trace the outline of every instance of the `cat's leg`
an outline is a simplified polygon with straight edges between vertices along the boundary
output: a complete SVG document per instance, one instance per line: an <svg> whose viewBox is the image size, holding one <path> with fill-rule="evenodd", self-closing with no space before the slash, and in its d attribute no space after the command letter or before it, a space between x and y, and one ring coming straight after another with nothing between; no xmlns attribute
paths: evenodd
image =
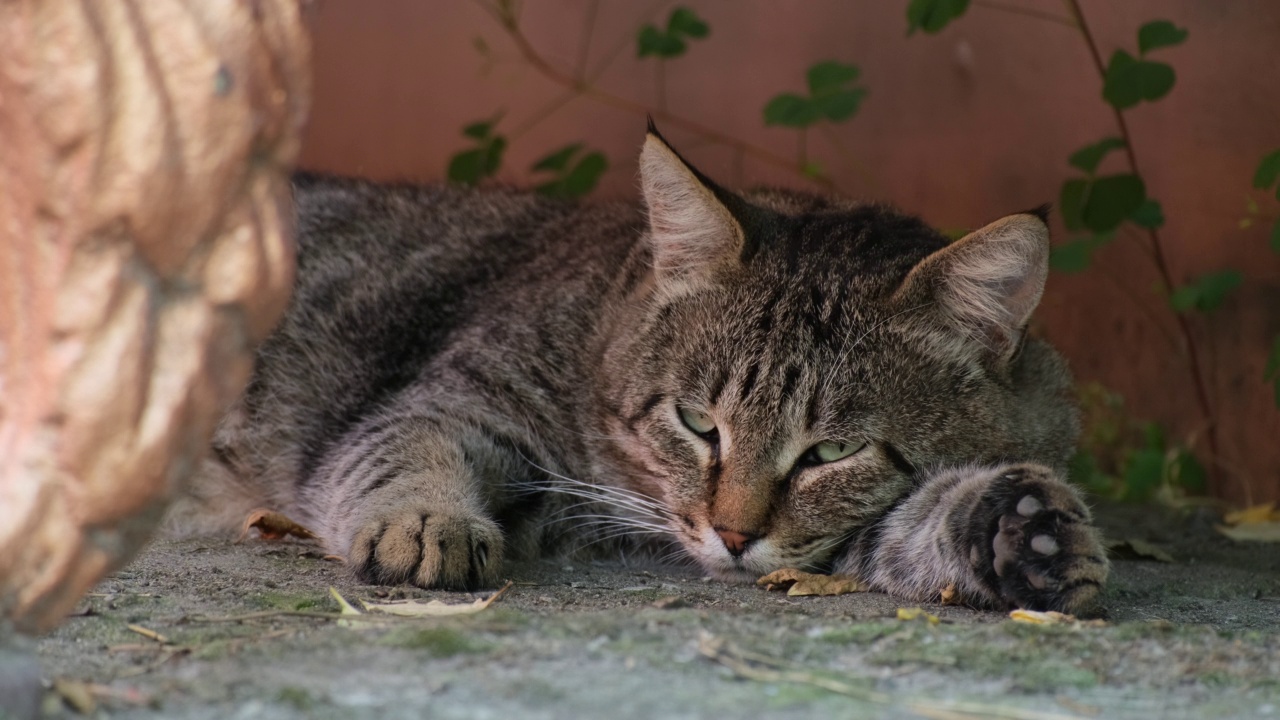
<svg viewBox="0 0 1280 720"><path fill-rule="evenodd" d="M1026 464L991 467L954 468L929 475L922 484L857 537L837 564L837 571L858 575L878 589L920 600L937 600L943 588L955 587L960 601L981 606L1012 607L1079 613L1092 613L1109 569L1101 539L1078 492L1045 466Z"/></svg>
<svg viewBox="0 0 1280 720"><path fill-rule="evenodd" d="M333 552L343 555L356 574L367 582L383 584L411 583L428 588L471 589L495 585L504 552L504 536L492 515L492 505L511 463L510 455L479 428L444 417L391 415L368 419L348 435L338 447L327 453L328 459L301 496L310 516L318 518L319 532Z"/></svg>

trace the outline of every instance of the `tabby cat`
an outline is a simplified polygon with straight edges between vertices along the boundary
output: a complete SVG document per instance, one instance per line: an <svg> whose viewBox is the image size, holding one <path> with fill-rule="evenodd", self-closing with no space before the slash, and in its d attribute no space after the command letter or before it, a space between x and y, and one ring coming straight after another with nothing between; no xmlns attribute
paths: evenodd
<svg viewBox="0 0 1280 720"><path fill-rule="evenodd" d="M918 600L934 599L949 585L969 605L1078 611L1092 607L1109 569L1086 506L1061 476L1078 433L1068 374L1058 354L1024 330L1045 284L1049 243L1042 210L1007 216L952 243L917 219L882 207L787 191L727 192L684 161L651 126L639 159L644 208L624 203L583 205L518 191L389 185L310 175L295 179L299 265L295 295L283 323L260 349L251 385L218 429L211 454L175 523L191 532L265 504L309 526L366 582L448 588L491 587L501 576L503 558L570 542L669 543L717 578L743 582L784 566L850 573L887 592Z"/></svg>

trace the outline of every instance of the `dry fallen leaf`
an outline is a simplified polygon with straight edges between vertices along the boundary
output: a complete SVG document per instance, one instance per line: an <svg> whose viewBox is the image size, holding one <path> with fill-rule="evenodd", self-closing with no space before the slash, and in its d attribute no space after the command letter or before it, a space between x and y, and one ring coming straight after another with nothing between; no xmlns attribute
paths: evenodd
<svg viewBox="0 0 1280 720"><path fill-rule="evenodd" d="M435 617L471 614L479 612L487 608L495 602L513 586L513 582L509 581L502 588L488 597L478 599L471 603L451 604L436 600L425 602L412 601L406 602L376 603L360 600L361 604L368 612L410 617Z"/></svg>
<svg viewBox="0 0 1280 720"><path fill-rule="evenodd" d="M1072 615L1054 611L1041 612L1023 609L1016 609L1010 612L1009 617L1016 622L1041 625L1050 625L1067 624L1082 627L1104 627L1107 623L1102 620L1092 620L1082 621Z"/></svg>
<svg viewBox="0 0 1280 720"><path fill-rule="evenodd" d="M1118 559L1145 560L1154 560L1159 562L1174 563L1173 557L1156 545L1139 539L1126 539L1107 542L1106 548L1110 557Z"/></svg>
<svg viewBox="0 0 1280 720"><path fill-rule="evenodd" d="M1231 527L1219 525L1214 527L1218 532L1235 541L1250 542L1280 542L1280 522L1262 522L1258 523L1244 523Z"/></svg>
<svg viewBox="0 0 1280 720"><path fill-rule="evenodd" d="M678 596L668 596L659 599L651 603L652 607L660 609L677 609L689 607L689 603L683 598Z"/></svg>
<svg viewBox="0 0 1280 720"><path fill-rule="evenodd" d="M1216 530L1232 540L1246 542L1280 542L1280 511L1275 510L1275 503L1265 503L1224 515L1225 526L1215 526Z"/></svg>
<svg viewBox="0 0 1280 720"><path fill-rule="evenodd" d="M1226 524L1233 525L1263 523L1280 521L1280 512L1276 511L1274 502L1253 506L1226 514L1223 519Z"/></svg>
<svg viewBox="0 0 1280 720"><path fill-rule="evenodd" d="M318 539L317 535L307 528L289 518L283 514L263 508L259 508L251 512L244 522L241 533L236 542L242 542L252 529L258 529L261 539L272 540L281 540L291 535L301 539Z"/></svg>
<svg viewBox="0 0 1280 720"><path fill-rule="evenodd" d="M918 607L914 608L899 608L897 611L897 619L905 621L911 621L919 619L925 620L932 625L940 624L940 619L935 615L929 613Z"/></svg>
<svg viewBox="0 0 1280 720"><path fill-rule="evenodd" d="M954 583L949 585L940 592L940 601L942 605L952 605L958 603L957 591Z"/></svg>
<svg viewBox="0 0 1280 720"><path fill-rule="evenodd" d="M1016 609L1010 612L1009 617L1016 622L1044 625L1050 625L1076 622L1075 616L1054 611L1043 612L1024 609Z"/></svg>
<svg viewBox="0 0 1280 720"><path fill-rule="evenodd" d="M870 587L855 578L842 575L826 575L809 573L793 568L786 568L768 574L758 579L757 584L771 591L775 590L788 589L788 596L833 596L867 591Z"/></svg>

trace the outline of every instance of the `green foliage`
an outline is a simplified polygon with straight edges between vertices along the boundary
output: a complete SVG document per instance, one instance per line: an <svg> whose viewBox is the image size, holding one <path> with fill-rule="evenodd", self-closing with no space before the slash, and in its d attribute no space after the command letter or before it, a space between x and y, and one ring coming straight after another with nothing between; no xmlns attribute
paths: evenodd
<svg viewBox="0 0 1280 720"><path fill-rule="evenodd" d="M1187 39L1189 32L1185 29L1179 28L1170 21L1162 20L1157 20L1146 23L1140 28L1138 37L1140 54L1144 55L1154 49L1179 45Z"/></svg>
<svg viewBox="0 0 1280 720"><path fill-rule="evenodd" d="M861 74L858 66L832 61L825 61L813 65L807 72L808 97L786 92L776 96L767 103L763 111L765 124L799 128L809 127L824 119L834 122L843 122L853 117L868 92L865 88L854 84Z"/></svg>
<svg viewBox="0 0 1280 720"><path fill-rule="evenodd" d="M939 32L953 20L964 14L969 5L969 0L911 0L907 9L908 35L913 34L918 29L930 34L935 34Z"/></svg>
<svg viewBox="0 0 1280 720"><path fill-rule="evenodd" d="M596 151L577 157L584 146L580 143L573 143L544 157L533 165L532 170L536 172L544 172L553 174L553 178L536 186L537 191L550 196L573 198L585 195L595 188L600 177L609 165L603 153Z"/></svg>
<svg viewBox="0 0 1280 720"><path fill-rule="evenodd" d="M1194 309L1202 312L1209 312L1218 308L1230 292L1239 287L1243 280L1243 274L1237 270L1225 270L1204 275L1187 285L1177 289L1171 294L1169 300L1171 307L1180 313Z"/></svg>
<svg viewBox="0 0 1280 720"><path fill-rule="evenodd" d="M1280 176L1280 148L1264 156L1255 172L1253 179L1253 187L1262 190L1267 190L1273 185L1277 185L1276 191L1276 197L1280 201L1280 185L1276 184Z"/></svg>
<svg viewBox="0 0 1280 720"><path fill-rule="evenodd" d="M1098 142L1087 146L1075 152L1068 159L1069 164L1090 175L1094 174L1098 165L1105 156L1113 150L1124 148L1126 144L1122 138L1116 137L1108 137Z"/></svg>
<svg viewBox="0 0 1280 720"><path fill-rule="evenodd" d="M1071 274L1082 272L1088 268L1091 263L1094 251L1114 240L1114 232L1105 232L1071 240L1052 248L1049 259L1049 264L1051 268L1060 272Z"/></svg>
<svg viewBox="0 0 1280 720"><path fill-rule="evenodd" d="M1163 226L1165 219L1162 207L1159 202L1151 198L1147 198L1130 217L1131 221L1140 226L1149 229L1157 229Z"/></svg>
<svg viewBox="0 0 1280 720"><path fill-rule="evenodd" d="M1274 397L1275 405L1280 409L1280 336L1277 336L1274 340L1264 371L1264 381L1273 383L1274 389Z"/></svg>
<svg viewBox="0 0 1280 720"><path fill-rule="evenodd" d="M1072 179L1064 183L1060 196L1060 206L1064 222L1069 230L1102 233L1112 231L1141 208L1146 200L1145 185L1139 176L1129 173L1096 178Z"/></svg>
<svg viewBox="0 0 1280 720"><path fill-rule="evenodd" d="M1204 492L1207 478L1204 468L1186 446L1169 442L1163 429L1158 424L1137 422L1128 415L1120 396L1095 383L1085 383L1079 387L1079 398L1084 420L1080 451L1069 463L1070 480L1098 494L1120 499L1146 501L1157 495L1169 496Z"/></svg>
<svg viewBox="0 0 1280 720"><path fill-rule="evenodd" d="M710 31L709 25L692 10L685 7L677 7L669 16L666 29L662 30L651 24L647 24L640 29L637 39L637 57L655 56L664 59L674 58L684 54L688 47L688 40L706 38Z"/></svg>
<svg viewBox="0 0 1280 720"><path fill-rule="evenodd" d="M1280 218L1273 225L1269 243L1271 250L1280 255Z"/></svg>
<svg viewBox="0 0 1280 720"><path fill-rule="evenodd" d="M1155 49L1180 45L1188 36L1188 32L1167 21L1160 20L1147 23L1141 27L1138 34L1139 54L1137 58L1122 49L1113 53L1105 73L1103 95L1105 100L1115 108L1121 110L1133 107L1143 101L1155 101L1167 95L1175 84L1176 76L1173 68L1166 63L1145 59L1146 54Z"/></svg>
<svg viewBox="0 0 1280 720"><path fill-rule="evenodd" d="M1105 100L1114 107L1121 110L1133 107L1144 101L1155 101L1167 95L1175 84L1176 76L1172 67L1166 63L1137 59L1123 50L1117 50L1112 56L1105 75L1103 95Z"/></svg>
<svg viewBox="0 0 1280 720"><path fill-rule="evenodd" d="M497 119L476 122L463 127L462 135L475 140L475 147L458 153L451 158L447 171L448 181L469 185L475 185L485 178L492 177L499 169L507 144L506 138L493 132Z"/></svg>

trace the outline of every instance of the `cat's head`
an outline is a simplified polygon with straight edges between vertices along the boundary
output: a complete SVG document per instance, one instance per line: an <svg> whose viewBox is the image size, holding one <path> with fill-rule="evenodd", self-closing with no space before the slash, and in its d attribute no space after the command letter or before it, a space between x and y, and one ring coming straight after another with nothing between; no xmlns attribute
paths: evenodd
<svg viewBox="0 0 1280 720"><path fill-rule="evenodd" d="M853 532L882 514L926 469L943 465L1014 458L1063 467L1077 436L1069 379L1061 361L1047 345L1026 337L1026 325L1041 295L1047 274L1048 231L1041 213L1012 214L951 243L917 219L884 208L785 192L728 193L690 166L655 132L648 134L641 156L641 182L648 215L652 279L618 323L602 367L600 393L615 462L634 486L658 498L671 531L699 564L720 577L746 579L782 567L822 567Z"/></svg>

